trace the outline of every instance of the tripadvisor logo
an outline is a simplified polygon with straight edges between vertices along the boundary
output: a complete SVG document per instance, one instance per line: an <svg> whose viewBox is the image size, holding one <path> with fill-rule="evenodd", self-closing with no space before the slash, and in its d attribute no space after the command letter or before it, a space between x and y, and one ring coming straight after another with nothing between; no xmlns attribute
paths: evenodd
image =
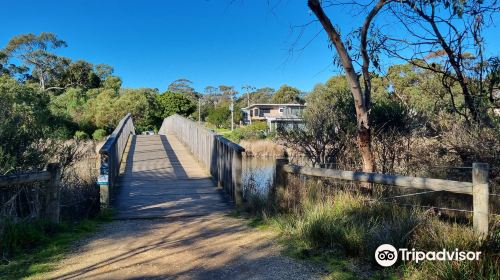
<svg viewBox="0 0 500 280"><path fill-rule="evenodd" d="M397 262L398 258L398 253L395 247L389 244L383 244L378 247L375 252L375 258L378 264L382 266L387 267L391 266Z"/></svg>
<svg viewBox="0 0 500 280"><path fill-rule="evenodd" d="M457 249L450 251L445 249L438 251L418 251L414 249L401 248L397 249L393 246L389 244L383 244L378 247L375 252L375 259L378 264L384 267L388 267L394 265L397 261L399 259L403 261L413 261L417 263L425 260L432 261L466 261L479 260L481 252L467 251L460 251Z"/></svg>

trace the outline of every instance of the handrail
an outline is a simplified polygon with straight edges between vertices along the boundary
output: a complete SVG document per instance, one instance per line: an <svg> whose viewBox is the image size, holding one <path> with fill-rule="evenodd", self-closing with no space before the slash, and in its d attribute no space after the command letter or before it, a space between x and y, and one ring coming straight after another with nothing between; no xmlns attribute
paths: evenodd
<svg viewBox="0 0 500 280"><path fill-rule="evenodd" d="M307 167L290 164L283 166L283 170L289 173L298 174L344 180L381 184L389 185L393 185L401 187L406 187L439 191L447 191L464 194L472 194L472 190L473 184L470 182L465 182L439 179L414 177L377 173L373 173L353 171L349 171L330 169Z"/></svg>
<svg viewBox="0 0 500 280"><path fill-rule="evenodd" d="M101 203L105 208L109 203L109 191L116 185L116 181L119 174L120 166L123 157L124 151L130 135L135 135L135 128L133 124L132 116L129 112L124 118L122 118L113 132L106 141L99 151L101 158L100 174L102 178L99 180L100 188L100 199Z"/></svg>
<svg viewBox="0 0 500 280"><path fill-rule="evenodd" d="M186 146L199 162L201 162L210 173L219 186L225 190L239 207L243 202L241 175L242 169L242 154L246 149L217 134L198 123L176 114L164 119L163 123L158 134L174 133L181 142Z"/></svg>

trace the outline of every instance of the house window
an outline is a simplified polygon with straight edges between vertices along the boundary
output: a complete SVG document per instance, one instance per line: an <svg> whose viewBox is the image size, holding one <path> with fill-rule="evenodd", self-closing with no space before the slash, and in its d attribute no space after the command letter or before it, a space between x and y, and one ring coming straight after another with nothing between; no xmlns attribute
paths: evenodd
<svg viewBox="0 0 500 280"><path fill-rule="evenodd" d="M250 110L250 117L253 117L253 110Z"/></svg>
<svg viewBox="0 0 500 280"><path fill-rule="evenodd" d="M263 118L264 114L266 114L270 113L270 109L260 109L260 116L262 116Z"/></svg>
<svg viewBox="0 0 500 280"><path fill-rule="evenodd" d="M283 113L284 109L283 108L279 108L279 112L282 113Z"/></svg>

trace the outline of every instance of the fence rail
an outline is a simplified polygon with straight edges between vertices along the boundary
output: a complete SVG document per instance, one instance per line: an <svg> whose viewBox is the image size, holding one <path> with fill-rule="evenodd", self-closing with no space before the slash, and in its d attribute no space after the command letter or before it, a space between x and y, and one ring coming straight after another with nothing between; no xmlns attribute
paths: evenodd
<svg viewBox="0 0 500 280"><path fill-rule="evenodd" d="M0 187L6 187L34 183L44 183L45 199L42 203L42 208L43 218L45 218L49 221L55 223L60 223L60 186L59 186L61 174L61 169L58 163L49 163L45 171L33 172L0 176Z"/></svg>
<svg viewBox="0 0 500 280"><path fill-rule="evenodd" d="M108 138L102 147L99 152L101 158L100 175L106 178L100 184L100 200L102 207L107 207L109 204L110 195L109 197L110 190L112 190L116 183L117 178L119 174L120 166L127 143L130 135L135 135L135 129L132 118L129 112L119 123L113 132Z"/></svg>
<svg viewBox="0 0 500 280"><path fill-rule="evenodd" d="M437 191L446 191L455 193L473 195L473 226L476 233L484 236L488 234L489 198L488 176L489 168L488 164L482 163L474 163L472 169L472 182L465 182L437 179L373 173L349 171L307 167L289 164L287 159L278 159L276 165L275 186L279 188L286 188L287 173L296 174L360 182L373 183L396 186Z"/></svg>
<svg viewBox="0 0 500 280"><path fill-rule="evenodd" d="M245 150L240 146L213 132L197 123L179 115L174 115L165 118L159 132L161 134L174 133L177 137L204 166L216 181L219 187L222 187L233 199L237 206L241 206L243 199L243 195L241 178L242 168L242 154Z"/></svg>

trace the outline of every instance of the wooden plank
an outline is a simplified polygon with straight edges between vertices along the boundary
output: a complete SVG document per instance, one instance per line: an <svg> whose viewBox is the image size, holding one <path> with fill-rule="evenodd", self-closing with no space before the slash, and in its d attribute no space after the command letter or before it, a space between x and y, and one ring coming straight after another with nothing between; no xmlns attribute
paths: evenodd
<svg viewBox="0 0 500 280"><path fill-rule="evenodd" d="M51 178L51 174L47 171L41 171L39 172L34 172L19 174L15 174L3 176L0 176L0 186L8 186L21 184L25 184L39 182L49 181Z"/></svg>
<svg viewBox="0 0 500 280"><path fill-rule="evenodd" d="M128 157L125 172L120 178L120 186L119 191L116 195L115 206L117 213L117 218L122 219L174 217L207 215L217 212L229 212L231 206L226 204L220 192L216 187L209 174L196 160L190 150L186 149L178 138L169 132L167 135L138 136L131 147L132 154ZM158 155L145 157L141 154L136 155L134 151L149 150L154 146Z"/></svg>
<svg viewBox="0 0 500 280"><path fill-rule="evenodd" d="M322 177L352 181L373 183L389 185L393 185L401 187L407 187L419 189L425 189L439 191L446 191L465 194L472 194L472 183L468 182L464 182L438 179L415 177L404 176L374 173L359 172L307 167L288 164L283 167L283 170L289 173L306 175L311 176Z"/></svg>

